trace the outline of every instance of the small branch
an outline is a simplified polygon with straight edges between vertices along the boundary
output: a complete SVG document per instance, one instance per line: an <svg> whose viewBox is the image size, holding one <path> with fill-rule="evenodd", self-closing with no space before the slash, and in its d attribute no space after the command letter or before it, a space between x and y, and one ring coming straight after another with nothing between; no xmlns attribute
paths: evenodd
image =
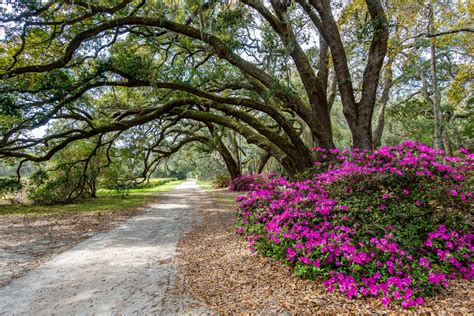
<svg viewBox="0 0 474 316"><path fill-rule="evenodd" d="M435 33L421 33L415 36L414 37L414 38L418 38L423 36L429 38L431 38L446 35L453 34L457 33L466 32L474 33L474 28L462 28L458 29L451 30Z"/></svg>

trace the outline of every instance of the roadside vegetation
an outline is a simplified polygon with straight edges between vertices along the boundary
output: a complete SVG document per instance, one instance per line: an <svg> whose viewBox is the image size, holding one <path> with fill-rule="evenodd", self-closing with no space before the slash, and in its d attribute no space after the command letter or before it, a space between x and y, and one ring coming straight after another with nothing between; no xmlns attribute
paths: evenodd
<svg viewBox="0 0 474 316"><path fill-rule="evenodd" d="M173 189L183 181L181 180L165 179L169 181L163 181L163 179L151 179L150 182L156 184L150 187L133 189L125 191L109 190L99 190L97 197L88 199L80 200L71 203L51 205L36 205L6 204L0 205L0 215L44 215L46 214L51 215L55 214L60 215L84 213L117 212L136 209L145 205L153 201L156 197L153 193L169 191Z"/></svg>
<svg viewBox="0 0 474 316"><path fill-rule="evenodd" d="M290 265L299 276L322 282L329 292L338 291L350 299L373 297L380 299L383 305L399 304L404 308L412 308L424 304L426 297L438 294L449 285L448 281L463 278L470 280L474 278L474 229L473 206L474 156L462 148L456 157L447 156L443 152L414 141L407 141L399 146L386 146L373 152L361 151L352 152L319 148L315 150L328 158L319 163L298 182L274 175L244 175L234 180L231 189L238 191L249 191L248 195L239 198L240 206L238 233L246 236L250 246L250 251L274 258Z"/></svg>
<svg viewBox="0 0 474 316"><path fill-rule="evenodd" d="M86 212L90 213L107 211L116 212L136 209L153 201L156 197L153 193L163 192L171 190L184 181L171 178L166 178L162 179L156 178L151 178L149 183L137 188L125 190L119 190L99 189L96 197L92 198L77 200L73 202L50 205L32 204L12 204L8 203L0 204L0 215L10 215L14 214L21 215L59 214L66 215L64 214L82 213Z"/></svg>
<svg viewBox="0 0 474 316"><path fill-rule="evenodd" d="M149 179L149 183L144 184L135 188L126 189L120 190L122 189L99 189L97 193L98 197L102 196L119 195L138 194L159 192L168 191L175 187L179 184L183 182L183 180L178 180L174 178L153 178Z"/></svg>

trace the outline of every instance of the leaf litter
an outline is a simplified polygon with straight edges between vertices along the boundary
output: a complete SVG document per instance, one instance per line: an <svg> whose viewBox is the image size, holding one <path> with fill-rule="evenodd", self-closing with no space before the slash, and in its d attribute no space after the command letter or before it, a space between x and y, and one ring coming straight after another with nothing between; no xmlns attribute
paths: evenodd
<svg viewBox="0 0 474 316"><path fill-rule="evenodd" d="M304 280L295 275L291 268L270 258L250 253L246 240L236 234L234 229L236 205L234 201L237 193L231 193L224 189L209 192L213 206L198 213L192 230L182 237L178 246L178 254L175 259L181 270L180 276L168 295L190 298L192 302L188 308L194 308L204 305L212 312L222 314L247 313L270 314L312 314L316 313L331 314L337 313L378 314L408 314L414 312L418 314L439 314L474 315L474 282L463 279L453 280L447 289L426 299L425 304L413 311L406 310L399 306L384 307L376 298L350 300L341 294L328 292L321 281Z"/></svg>

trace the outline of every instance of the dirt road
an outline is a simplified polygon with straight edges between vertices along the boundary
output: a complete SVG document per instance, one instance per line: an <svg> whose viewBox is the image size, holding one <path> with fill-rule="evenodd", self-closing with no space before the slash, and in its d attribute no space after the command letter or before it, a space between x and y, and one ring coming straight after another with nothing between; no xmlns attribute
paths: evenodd
<svg viewBox="0 0 474 316"><path fill-rule="evenodd" d="M174 280L178 270L176 264L172 260L176 254L178 240L182 234L191 228L191 224L198 211L209 203L207 195L193 182L188 180L169 193L163 193L164 199L158 204L154 204L144 213L130 219L117 228L96 235L61 254L6 286L0 289L0 314L30 314L35 315L52 314L147 314L151 313L164 314L173 314L181 312L206 312L205 308L190 311L184 309L185 302L178 300L167 300L165 293Z"/></svg>

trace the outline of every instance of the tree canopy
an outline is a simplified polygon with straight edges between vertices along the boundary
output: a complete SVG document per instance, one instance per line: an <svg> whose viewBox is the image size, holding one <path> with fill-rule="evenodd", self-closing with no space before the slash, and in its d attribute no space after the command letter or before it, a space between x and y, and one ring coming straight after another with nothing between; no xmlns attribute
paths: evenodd
<svg viewBox="0 0 474 316"><path fill-rule="evenodd" d="M143 168L139 174L144 177L155 171L160 162L192 144L220 155L232 177L240 176L244 163L258 172L271 159L279 163L288 175L295 175L310 167L318 157L311 149L315 147L331 148L348 146L370 149L407 138L424 138L439 148L467 145L472 141L473 87L472 3L468 1L294 0L243 0L239 1L193 0L109 0L87 1L66 0L62 1L20 1L4 6L0 20L0 157L6 160L43 162L80 142L87 142L87 153L74 157L86 164L102 151L105 164L113 158L111 153L127 147ZM33 132L42 126L47 132L39 136Z"/></svg>

